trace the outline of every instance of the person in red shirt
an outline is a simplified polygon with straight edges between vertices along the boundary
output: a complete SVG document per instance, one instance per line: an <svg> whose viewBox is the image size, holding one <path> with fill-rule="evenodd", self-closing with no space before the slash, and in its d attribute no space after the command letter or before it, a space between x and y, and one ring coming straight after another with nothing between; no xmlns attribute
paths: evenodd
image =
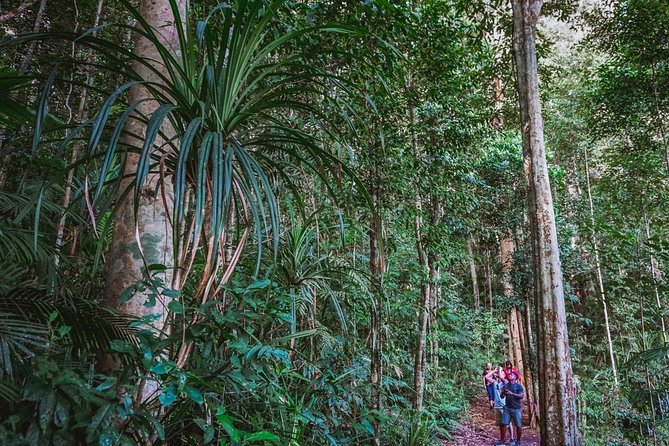
<svg viewBox="0 0 669 446"><path fill-rule="evenodd" d="M518 382L521 382L521 376L518 370L515 368L510 360L506 360L504 371L507 376L508 376L510 372L513 372L517 377Z"/></svg>

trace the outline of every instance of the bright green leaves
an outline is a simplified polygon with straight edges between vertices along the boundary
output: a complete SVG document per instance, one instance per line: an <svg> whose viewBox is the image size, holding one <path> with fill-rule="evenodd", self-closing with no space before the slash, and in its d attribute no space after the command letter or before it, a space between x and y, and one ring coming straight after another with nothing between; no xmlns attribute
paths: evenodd
<svg viewBox="0 0 669 446"><path fill-rule="evenodd" d="M222 438L219 443L221 445L241 445L274 444L278 445L282 444L280 437L267 431L253 432L246 432L235 427L235 423L239 421L234 417L226 413L225 408L221 406L217 411L216 418L221 427L223 428L229 437L230 443Z"/></svg>

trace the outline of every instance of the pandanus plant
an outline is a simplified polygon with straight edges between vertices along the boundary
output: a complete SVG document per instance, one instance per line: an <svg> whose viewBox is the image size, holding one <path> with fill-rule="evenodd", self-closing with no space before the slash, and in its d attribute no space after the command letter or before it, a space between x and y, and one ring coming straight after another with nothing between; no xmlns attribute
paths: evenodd
<svg viewBox="0 0 669 446"><path fill-rule="evenodd" d="M240 0L216 5L203 20L192 20L192 10L183 10L183 0L169 0L173 21L170 27L157 29L129 2L123 2L138 26L117 25L131 30L154 57L146 58L147 51L129 51L90 32L76 36L61 33L19 36L13 44L39 38L68 38L94 50L97 70L106 70L126 80L106 97L93 118L75 127L60 144L62 150L74 141L84 142L87 148L82 163L101 180L89 187L88 178L83 178L83 194L91 222L104 211L104 190L110 186L121 187L112 212L119 212L124 203L131 203L134 217L133 236L145 273L159 269L147 256L139 220L143 206L154 206L153 213L165 213L172 253L162 288L180 290L188 279L197 282L194 305L215 296L231 275L244 248L251 243L257 250L256 273L260 267L263 246L276 250L279 240L279 208L275 190L278 181L290 190L292 167L299 164L319 175L336 200L331 173L351 173L339 157L328 149L338 137L328 122L332 112L343 111L346 123L354 113L345 98L356 93L353 87L336 75L322 70L313 62L323 58L318 49L312 49L308 59L296 43L315 33L361 34L356 30L341 26L325 25L283 31L277 18L285 1ZM47 113L47 95L57 77L53 75L47 80L37 116L34 150L38 148ZM126 159L124 174L106 182L120 159ZM178 356L179 365L184 365L191 347L184 343ZM149 187L159 197L149 204L141 200ZM192 273L195 260L201 256L204 260L197 276ZM143 106L148 102L153 104L149 115ZM165 37L176 32L175 40Z"/></svg>

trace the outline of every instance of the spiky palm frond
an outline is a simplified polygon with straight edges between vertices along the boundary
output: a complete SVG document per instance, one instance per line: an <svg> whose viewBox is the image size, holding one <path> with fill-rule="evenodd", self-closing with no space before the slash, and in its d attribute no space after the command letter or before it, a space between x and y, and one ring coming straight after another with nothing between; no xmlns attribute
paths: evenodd
<svg viewBox="0 0 669 446"><path fill-rule="evenodd" d="M3 126L8 127L26 124L33 120L34 112L18 99L16 93L21 91L25 87L30 84L32 80L30 76L22 76L13 70L7 67L0 67L0 122Z"/></svg>
<svg viewBox="0 0 669 446"><path fill-rule="evenodd" d="M0 375L11 376L13 372L15 363L42 353L51 348L54 335L59 338L59 344L68 346L74 356L109 351L111 342L115 340L132 341L133 331L128 328L131 321L127 316L121 315L99 305L92 301L76 296L54 296L44 290L25 285L0 293Z"/></svg>
<svg viewBox="0 0 669 446"><path fill-rule="evenodd" d="M336 264L329 252L319 252L318 230L316 223L318 210L300 222L293 219L289 230L284 232L277 263L275 267L274 280L291 293L292 333L297 332L299 319L310 319L312 327L322 334L325 326L318 321L319 314L323 308L328 308L338 321L342 333L346 334L348 330L347 323L341 300L342 295L341 284L349 280L353 274L359 280L354 267L347 263ZM332 230L341 229L333 226L319 229L326 233ZM361 280L365 288L369 285L369 281Z"/></svg>

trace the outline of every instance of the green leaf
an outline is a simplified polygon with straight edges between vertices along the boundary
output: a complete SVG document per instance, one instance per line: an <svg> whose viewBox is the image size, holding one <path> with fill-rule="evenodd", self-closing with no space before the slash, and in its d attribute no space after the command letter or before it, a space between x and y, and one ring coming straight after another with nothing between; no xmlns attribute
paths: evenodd
<svg viewBox="0 0 669 446"><path fill-rule="evenodd" d="M176 393L174 391L171 387L168 387L164 388L162 393L159 398L160 403L163 407L167 407L174 403L177 397Z"/></svg>
<svg viewBox="0 0 669 446"><path fill-rule="evenodd" d="M269 441L275 444L280 444L280 438L276 435L266 431L259 431L261 432L256 432L249 435L244 435L244 443L250 443L264 441Z"/></svg>
<svg viewBox="0 0 669 446"><path fill-rule="evenodd" d="M110 414L112 405L108 403L98 409L98 410L91 420L87 428L87 440L90 444L97 435L98 431L102 426L105 421Z"/></svg>
<svg viewBox="0 0 669 446"><path fill-rule="evenodd" d="M177 300L171 300L168 304L168 308L170 312L182 314L184 311L184 307L182 303Z"/></svg>
<svg viewBox="0 0 669 446"><path fill-rule="evenodd" d="M102 391L107 390L113 387L117 382L117 378L115 377L106 377L99 385L94 388L98 391Z"/></svg>
<svg viewBox="0 0 669 446"><path fill-rule="evenodd" d="M160 375L166 374L170 371L169 370L163 363L158 363L156 364L150 368L150 372Z"/></svg>
<svg viewBox="0 0 669 446"><path fill-rule="evenodd" d="M201 392L198 390L190 386L186 386L184 389L185 393L187 394L189 398L195 402L200 405L204 403L204 398Z"/></svg>

